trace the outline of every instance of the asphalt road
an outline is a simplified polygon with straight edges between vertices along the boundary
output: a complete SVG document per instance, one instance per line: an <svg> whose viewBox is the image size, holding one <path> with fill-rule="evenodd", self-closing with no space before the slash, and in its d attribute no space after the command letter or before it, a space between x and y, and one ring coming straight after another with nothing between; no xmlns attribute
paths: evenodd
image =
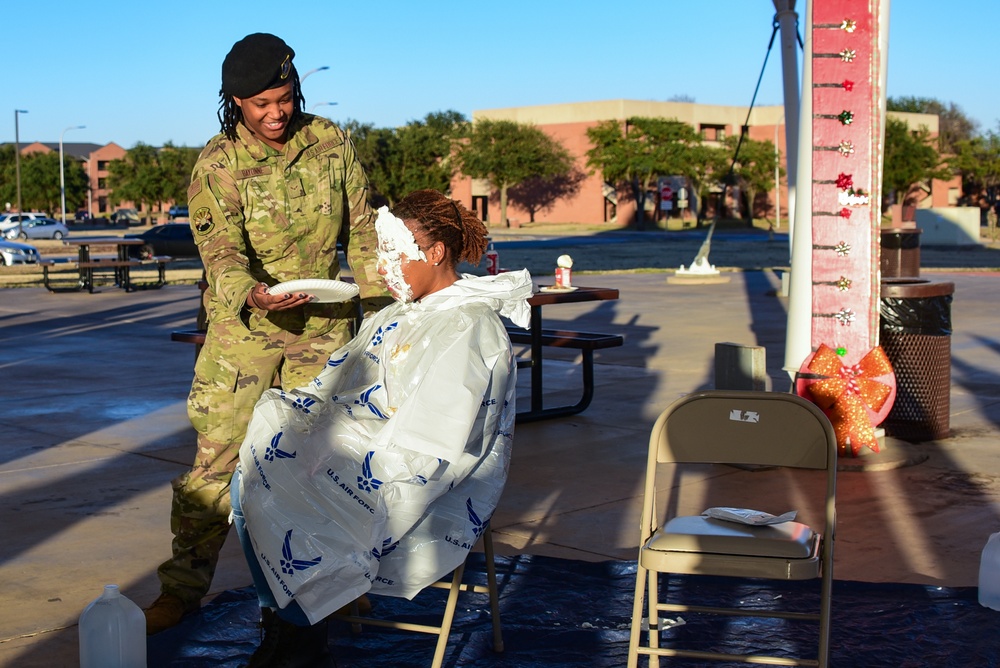
<svg viewBox="0 0 1000 668"><path fill-rule="evenodd" d="M532 274L549 275L554 273L556 258L562 254L568 254L574 259L574 273L648 270L659 271L690 267L707 237L707 231L661 232L627 232L615 231L590 235L544 238L494 234L501 268L512 269L527 268ZM708 262L720 270L753 270L788 267L790 252L788 236L784 234L769 235L765 232L746 232L724 231L713 234L708 251ZM1000 243L989 246L929 246L920 248L920 266L927 269L942 268L965 270L978 269L1000 269Z"/></svg>

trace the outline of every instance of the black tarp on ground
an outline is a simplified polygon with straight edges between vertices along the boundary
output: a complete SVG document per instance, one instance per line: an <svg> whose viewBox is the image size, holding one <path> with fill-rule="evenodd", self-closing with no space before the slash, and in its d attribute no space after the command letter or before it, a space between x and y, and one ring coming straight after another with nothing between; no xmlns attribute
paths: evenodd
<svg viewBox="0 0 1000 668"><path fill-rule="evenodd" d="M505 652L493 653L487 596L462 593L444 666L542 668L592 666L600 668L625 665L636 564L616 561L596 563L528 556L497 559ZM1000 666L1000 613L978 606L976 589L835 581L833 595L831 666L893 668L933 666L977 667ZM149 668L218 666L233 667L244 664L258 643L256 596L251 588L227 592L177 627L149 639ZM752 651L755 646L779 653L814 652L815 624L742 618L703 620L684 614L685 624L663 632L665 646L675 637L696 648L723 651ZM361 635L353 635L345 624L330 624L330 644L340 667L428 667L436 637L365 626ZM772 584L756 580L674 577L665 586L688 602L721 602L734 597L760 607L781 606L796 610L817 604L818 582ZM431 588L411 601L373 596L377 614L435 624L445 592ZM474 555L467 569L467 580L484 581L481 555ZM703 663L673 659L663 666L726 666L747 664L710 662Z"/></svg>

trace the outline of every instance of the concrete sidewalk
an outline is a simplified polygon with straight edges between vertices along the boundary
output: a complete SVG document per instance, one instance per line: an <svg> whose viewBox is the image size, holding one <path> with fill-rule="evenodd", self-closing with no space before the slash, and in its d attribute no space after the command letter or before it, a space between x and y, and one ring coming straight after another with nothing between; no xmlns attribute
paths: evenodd
<svg viewBox="0 0 1000 668"><path fill-rule="evenodd" d="M200 293L194 285L174 285L153 291L51 294L37 287L0 292L0 366L7 381L0 413L6 436L0 462L0 520L4 537L0 550L0 666L36 667L78 666L76 622L81 611L110 582L141 606L159 593L154 569L169 553L170 480L188 467L194 455L194 435L184 412L194 353L192 346L169 342L169 331L192 325ZM783 365L786 299L774 296L779 281L773 273L762 271L733 274L726 285L668 285L665 273L586 275L576 283L619 288L621 300L545 308L546 325L624 333L625 347L597 352L596 399L583 415L518 426L508 488L492 523L500 553L527 553L583 560L634 559L637 551L639 504L649 430L658 413L680 395L712 386L714 343L724 341L765 347L773 390L788 389ZM888 439L885 455L922 463L898 468L841 472L838 482L837 580L976 585L980 552L990 533L1000 530L1000 350L995 303L1000 274L955 273L924 276L955 282L950 438L915 445ZM750 491L757 507L776 513L796 509L808 521L819 508L809 489L790 485L783 472L733 470L682 480L690 509L724 504L733 490ZM230 537L212 593L249 585L249 575L234 537ZM546 390L576 400L577 366L555 360L546 366Z"/></svg>

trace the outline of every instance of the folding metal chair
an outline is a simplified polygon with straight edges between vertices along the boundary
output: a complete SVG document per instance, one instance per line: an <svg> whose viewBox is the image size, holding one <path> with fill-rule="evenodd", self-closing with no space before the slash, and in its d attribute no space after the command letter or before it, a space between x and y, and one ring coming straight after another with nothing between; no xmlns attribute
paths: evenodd
<svg viewBox="0 0 1000 668"><path fill-rule="evenodd" d="M641 533L628 662L630 668L638 665L638 655L649 655L649 666L657 667L661 656L758 663L825 667L828 661L835 515L835 487L837 464L837 441L829 420L815 405L792 394L751 391L705 391L684 397L667 408L657 419L650 436L641 524ZM661 526L656 519L657 473L661 464L723 464L825 470L824 525L821 531L795 521L767 526L751 526L701 515L674 516ZM817 659L750 655L661 646L660 614L666 612L762 617L818 621L819 626ZM658 573L799 580L821 579L819 611L755 610L660 601ZM644 598L648 600L647 611L649 629L646 643L641 644ZM679 487L669 495L668 509L679 508Z"/></svg>
<svg viewBox="0 0 1000 668"><path fill-rule="evenodd" d="M487 585L464 584L463 579L466 561L454 570L450 580L442 580L429 586L449 590L440 624L436 626L397 621L360 615L357 603L352 603L351 614L334 614L329 617L351 623L355 632L360 632L362 624L427 634L437 635L438 639L431 667L438 668L442 666L460 591L489 594L493 637L493 648L495 652L503 652L504 648L502 636L493 543L491 528L487 525L481 539L484 553L487 578Z"/></svg>

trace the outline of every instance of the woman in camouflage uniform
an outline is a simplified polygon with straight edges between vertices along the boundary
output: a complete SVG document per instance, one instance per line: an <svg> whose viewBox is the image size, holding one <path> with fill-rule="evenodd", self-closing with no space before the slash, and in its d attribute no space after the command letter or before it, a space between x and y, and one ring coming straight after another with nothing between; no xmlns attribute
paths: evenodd
<svg viewBox="0 0 1000 668"><path fill-rule="evenodd" d="M158 568L162 594L146 611L147 632L154 633L177 624L184 615L197 609L210 587L219 553L229 530L229 484L256 400L277 380L287 390L308 383L323 367L330 354L350 339L357 307L352 303L313 303L309 293L270 295L267 287L293 279L338 279L340 272L337 244L341 242L359 289L365 313L390 302L376 269L374 216L368 203L368 182L348 136L326 119L302 112L304 101L292 59L295 52L275 35L256 33L237 42L223 62L220 112L222 132L210 140L195 165L188 193L191 224L206 271L204 302L208 317L207 336L195 367L195 375L188 401L188 414L198 434L198 451L193 468L173 481L171 520L173 556Z"/></svg>

